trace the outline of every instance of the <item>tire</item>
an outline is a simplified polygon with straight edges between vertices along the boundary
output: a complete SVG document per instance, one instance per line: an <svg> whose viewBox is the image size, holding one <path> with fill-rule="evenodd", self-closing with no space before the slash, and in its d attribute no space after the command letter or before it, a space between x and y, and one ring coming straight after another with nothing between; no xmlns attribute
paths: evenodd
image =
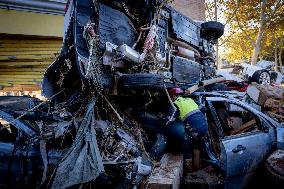
<svg viewBox="0 0 284 189"><path fill-rule="evenodd" d="M271 77L269 72L265 70L259 70L257 71L253 74L251 78L251 82L255 82L259 84L266 85L270 85L271 83Z"/></svg>
<svg viewBox="0 0 284 189"><path fill-rule="evenodd" d="M162 77L158 75L154 74L144 73L138 73L136 74L132 74L124 75L119 78L119 86L123 87L121 88L132 89L143 89L147 90L152 89L156 89L160 90L164 88L164 82Z"/></svg>
<svg viewBox="0 0 284 189"><path fill-rule="evenodd" d="M265 174L272 183L276 186L280 188L283 188L284 186L284 171L283 167L284 165L282 165L284 161L284 151L282 150L277 150L269 156L265 164L264 170L265 168Z"/></svg>
<svg viewBox="0 0 284 189"><path fill-rule="evenodd" d="M224 25L221 23L214 21L210 21L201 24L201 37L202 37L209 40L216 40L221 37L224 33Z"/></svg>

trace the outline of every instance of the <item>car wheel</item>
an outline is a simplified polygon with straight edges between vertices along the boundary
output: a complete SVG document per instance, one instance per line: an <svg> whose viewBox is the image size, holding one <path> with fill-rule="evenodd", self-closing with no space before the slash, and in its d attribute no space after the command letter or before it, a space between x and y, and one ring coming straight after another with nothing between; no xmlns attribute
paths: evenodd
<svg viewBox="0 0 284 189"><path fill-rule="evenodd" d="M270 85L271 83L271 78L269 72L265 70L259 70L255 72L252 76L251 81L253 82L257 82L259 84L266 85Z"/></svg>
<svg viewBox="0 0 284 189"><path fill-rule="evenodd" d="M133 89L163 89L164 87L164 82L162 77L158 75L154 74L144 73L139 73L135 74L130 74L124 75L119 78L119 84L122 88Z"/></svg>
<svg viewBox="0 0 284 189"><path fill-rule="evenodd" d="M224 25L221 23L214 21L210 21L201 24L201 36L206 39L211 40L215 40L221 37L224 33Z"/></svg>
<svg viewBox="0 0 284 189"><path fill-rule="evenodd" d="M272 183L278 186L284 187L284 151L282 150L276 150L275 152L270 155L266 161L265 166L265 171L266 175L270 180Z"/></svg>

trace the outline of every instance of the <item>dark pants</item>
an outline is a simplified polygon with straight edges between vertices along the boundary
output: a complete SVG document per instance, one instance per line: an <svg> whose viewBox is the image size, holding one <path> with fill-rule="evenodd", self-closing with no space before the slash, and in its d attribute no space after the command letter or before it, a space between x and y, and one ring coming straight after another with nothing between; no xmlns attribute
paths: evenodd
<svg viewBox="0 0 284 189"><path fill-rule="evenodd" d="M198 112L191 115L183 121L183 122L185 126L185 132L190 135L193 135L193 137L197 135L198 139L200 139L204 137L208 131L208 124L204 114L202 112Z"/></svg>
<svg viewBox="0 0 284 189"><path fill-rule="evenodd" d="M208 130L208 124L204 114L202 112L198 112L191 115L187 118L184 120L185 132L184 137L185 135L184 150L184 155L186 159L192 158L192 155L193 149L201 149L203 136L204 137L207 134Z"/></svg>
<svg viewBox="0 0 284 189"><path fill-rule="evenodd" d="M178 121L173 122L169 125L164 125L158 117L150 114L146 114L144 118L143 127L147 130L154 133L160 133L166 136L168 141L168 145L173 149L178 151L183 150L185 155L187 154L191 155L192 149L194 145L200 142L200 138L204 137L207 132L208 128L207 120L202 112L198 112L193 114L187 118L184 122ZM196 135L199 137L192 137Z"/></svg>

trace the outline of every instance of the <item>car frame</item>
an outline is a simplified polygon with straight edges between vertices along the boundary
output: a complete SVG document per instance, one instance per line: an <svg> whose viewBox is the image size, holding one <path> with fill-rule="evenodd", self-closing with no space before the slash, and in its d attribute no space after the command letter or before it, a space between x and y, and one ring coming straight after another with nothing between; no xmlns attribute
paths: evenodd
<svg viewBox="0 0 284 189"><path fill-rule="evenodd" d="M217 165L224 174L224 188L245 188L260 169L261 169L268 156L277 149L284 149L284 127L273 119L259 111L235 98L217 92L213 93L201 92L195 94L201 104L207 108L206 114L207 118L211 117L217 126L218 139L220 143L221 153L218 159L216 154L212 160L219 160ZM258 120L259 130L230 136L225 136L220 122L220 119L217 115L216 109L214 106L214 102L228 103L228 104L237 106L251 113Z"/></svg>

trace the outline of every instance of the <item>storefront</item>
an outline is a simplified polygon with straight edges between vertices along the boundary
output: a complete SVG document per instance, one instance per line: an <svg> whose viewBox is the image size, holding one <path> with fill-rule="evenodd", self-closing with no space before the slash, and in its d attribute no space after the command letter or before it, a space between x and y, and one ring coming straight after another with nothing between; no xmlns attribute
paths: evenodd
<svg viewBox="0 0 284 189"><path fill-rule="evenodd" d="M65 1L61 0L51 0L47 1L31 0L27 1L23 0L19 1L15 0L0 0L0 83L0 90L7 92L16 91L40 91L42 77L46 68L53 62L60 50L62 39Z"/></svg>

